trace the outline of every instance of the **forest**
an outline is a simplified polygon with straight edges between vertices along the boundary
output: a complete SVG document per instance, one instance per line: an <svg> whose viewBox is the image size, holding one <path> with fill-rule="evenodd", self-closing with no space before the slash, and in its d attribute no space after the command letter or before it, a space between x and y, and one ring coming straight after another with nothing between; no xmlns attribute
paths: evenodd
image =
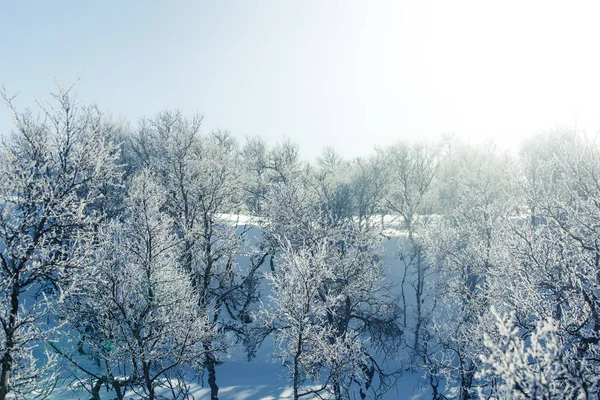
<svg viewBox="0 0 600 400"><path fill-rule="evenodd" d="M203 117L169 109L133 123L116 120L95 106L78 103L72 88L59 86L56 93L32 110L18 108L5 90L1 98L15 120L13 132L3 132L0 160L0 399L51 398L66 387L82 399L194 399L189 383L200 380L209 390L211 400L218 400L223 368L235 354L253 364L266 346L292 399L358 399L405 398L394 389L410 374L417 374L430 399L584 399L600 397L600 148L595 138L573 129L559 128L524 141L518 152L501 151L492 143L472 144L450 134L437 141L406 141L375 149L369 156L348 159L331 147L310 162L303 159L298 145L288 140L269 144L258 136L240 140L228 131L203 132ZM394 253L386 257L384 245Z"/></svg>

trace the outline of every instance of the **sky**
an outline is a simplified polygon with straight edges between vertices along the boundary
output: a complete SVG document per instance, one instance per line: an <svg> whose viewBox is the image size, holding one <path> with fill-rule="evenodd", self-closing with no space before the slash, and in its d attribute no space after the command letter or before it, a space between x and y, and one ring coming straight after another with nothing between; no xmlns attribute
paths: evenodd
<svg viewBox="0 0 600 400"><path fill-rule="evenodd" d="M348 157L367 155L376 146L384 146L400 140L431 140L449 132L473 141L495 140L501 147L516 148L521 139L558 127L576 128L595 135L600 129L600 1L459 0L378 0L146 1L0 1L0 79L9 93L19 92L16 105L29 108L55 90L54 80L67 84L82 76L76 88L80 103L94 103L114 117L128 119L134 128L137 120L167 108L205 115L203 133L218 129L229 130L243 142L246 136L260 135L271 144L288 138L299 143L304 157L313 158L329 145ZM12 118L6 107L0 107L0 135L11 130Z"/></svg>

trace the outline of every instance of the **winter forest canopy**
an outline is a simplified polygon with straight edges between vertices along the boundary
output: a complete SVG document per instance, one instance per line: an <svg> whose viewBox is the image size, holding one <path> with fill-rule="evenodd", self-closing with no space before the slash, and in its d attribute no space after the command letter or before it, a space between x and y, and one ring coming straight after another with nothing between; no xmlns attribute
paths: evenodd
<svg viewBox="0 0 600 400"><path fill-rule="evenodd" d="M471 145L451 136L437 142L397 143L364 158L348 159L328 147L315 162L304 162L294 142L268 143L256 136L240 142L227 131L202 132L202 117L169 109L131 125L112 120L96 107L77 103L72 88L61 88L36 110L16 109L10 95L3 91L4 106L12 111L15 125L0 146L0 399L50 398L68 389L77 398L192 399L191 382L202 382L218 400L223 368L235 356L253 363L266 347L292 398L370 399L411 397L396 388L415 373L427 399L584 399L600 397L600 148L594 139L576 131L556 130L526 141L517 154L499 151L492 145Z"/></svg>

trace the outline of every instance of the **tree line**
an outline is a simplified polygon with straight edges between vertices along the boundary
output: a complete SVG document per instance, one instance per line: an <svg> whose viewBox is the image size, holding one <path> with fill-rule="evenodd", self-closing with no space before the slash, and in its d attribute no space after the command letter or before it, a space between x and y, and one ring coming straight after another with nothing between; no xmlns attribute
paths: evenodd
<svg viewBox="0 0 600 400"><path fill-rule="evenodd" d="M76 103L72 88L58 87L58 93L36 111L18 109L4 90L1 95L16 124L0 147L0 399L49 397L58 385L71 385L97 400L105 387L121 400L129 393L153 400L166 391L173 399L191 399L189 381L205 376L213 399L219 399L218 368L233 345L244 350L250 361L266 340L273 341L274 357L282 360L295 399L313 396L333 398L380 398L410 371L420 372L434 399L585 399L598 396L600 321L600 243L600 160L597 142L582 133L561 129L526 140L517 155L500 151L492 144L475 146L450 135L436 142L399 142L361 158L348 159L327 147L313 163L302 160L299 147L289 140L271 146L257 136L240 143L228 131L201 133L202 117L169 110L141 119L135 127L111 119L96 107ZM381 243L397 240L394 262L386 261Z"/></svg>

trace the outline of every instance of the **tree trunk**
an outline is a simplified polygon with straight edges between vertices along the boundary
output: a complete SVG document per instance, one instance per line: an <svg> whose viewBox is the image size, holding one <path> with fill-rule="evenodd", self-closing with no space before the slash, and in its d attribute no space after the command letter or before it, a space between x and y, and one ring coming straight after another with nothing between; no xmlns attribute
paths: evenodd
<svg viewBox="0 0 600 400"><path fill-rule="evenodd" d="M12 358L11 351L7 348L3 357L2 362L2 366L0 378L0 400L5 400L7 395L9 391L10 375L12 368ZM7 342L8 345L8 339Z"/></svg>
<svg viewBox="0 0 600 400"><path fill-rule="evenodd" d="M19 302L19 295L20 287L18 282L19 280L19 274L17 273L14 278L11 294L11 307L9 319L8 329L5 330L6 340L6 349L1 360L0 385L0 400L5 400L10 388L10 377L13 367L13 359L12 352L15 345L14 340L16 322L18 314Z"/></svg>
<svg viewBox="0 0 600 400"><path fill-rule="evenodd" d="M293 383L293 392L294 400L298 400L300 396L299 395L300 377L299 362L299 358L302 353L302 345L303 339L301 333L298 338L296 353L294 356L294 360Z"/></svg>
<svg viewBox="0 0 600 400"><path fill-rule="evenodd" d="M148 395L147 399L150 400L155 400L155 397L153 383L151 379L150 378L150 372L148 363L144 362L142 364L144 379L147 391L148 391Z"/></svg>
<svg viewBox="0 0 600 400"><path fill-rule="evenodd" d="M122 400L124 399L124 395L121 389L121 384L115 377L112 370L111 366L107 362L108 381L111 385L115 391L116 397L117 395L117 400Z"/></svg>
<svg viewBox="0 0 600 400"><path fill-rule="evenodd" d="M117 381L113 380L113 385L112 385L114 389L118 400L122 400L124 399L124 395L121 389L121 384Z"/></svg>
<svg viewBox="0 0 600 400"><path fill-rule="evenodd" d="M335 378L333 383L334 395L334 399L339 400L341 400L342 399L341 390L340 384L338 379L336 378Z"/></svg>
<svg viewBox="0 0 600 400"><path fill-rule="evenodd" d="M92 400L101 400L100 393L101 388L103 384L105 381L105 377L101 378L103 379L97 379L93 386L92 387L91 392Z"/></svg>
<svg viewBox="0 0 600 400"><path fill-rule="evenodd" d="M415 327L414 338L414 350L416 355L420 354L420 333L423 320L422 309L424 282L425 277L424 276L422 255L420 246L416 244L412 245L416 248L416 254L417 260L416 264L417 272L417 280L415 289L416 303L416 311L417 315Z"/></svg>
<svg viewBox="0 0 600 400"><path fill-rule="evenodd" d="M208 371L208 382L211 392L211 400L218 400L218 394L219 388L216 382L216 372L215 367L216 363L214 357L210 351L210 347L208 344L204 344L204 349L206 352L206 360L205 358L207 373Z"/></svg>

